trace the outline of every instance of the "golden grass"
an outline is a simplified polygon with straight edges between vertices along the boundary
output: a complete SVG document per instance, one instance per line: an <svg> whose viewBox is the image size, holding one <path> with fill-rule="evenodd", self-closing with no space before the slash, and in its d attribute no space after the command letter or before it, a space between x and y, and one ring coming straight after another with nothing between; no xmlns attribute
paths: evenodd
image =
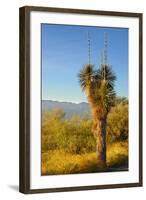
<svg viewBox="0 0 146 200"><path fill-rule="evenodd" d="M123 166L127 166L128 168L128 141L123 142L119 141L121 142L112 143L114 144L108 146L107 149L107 166L110 168L119 168L117 167L121 168Z"/></svg>
<svg viewBox="0 0 146 200"><path fill-rule="evenodd" d="M70 154L66 153L63 151L57 151L59 150L53 151L43 152L42 155L42 175L64 174L85 173L97 172L106 171L116 171L121 170L123 166L129 167L128 166L128 143L126 142L117 142L107 146L107 169L103 169L101 165L97 160L95 152L91 153L79 154Z"/></svg>

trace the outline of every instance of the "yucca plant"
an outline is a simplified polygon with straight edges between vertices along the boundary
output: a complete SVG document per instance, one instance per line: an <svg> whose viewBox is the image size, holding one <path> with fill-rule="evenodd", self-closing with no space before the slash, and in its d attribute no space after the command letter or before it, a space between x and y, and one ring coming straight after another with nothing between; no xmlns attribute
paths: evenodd
<svg viewBox="0 0 146 200"><path fill-rule="evenodd" d="M78 75L81 88L85 93L91 109L92 119L92 132L96 141L96 148L97 158L106 168L106 135L107 117L108 112L109 114L110 109L112 106L115 98L114 83L116 79L116 77L110 65L105 64L101 64L100 68L96 70L95 70L93 65L89 64L88 64L84 66L83 67Z"/></svg>

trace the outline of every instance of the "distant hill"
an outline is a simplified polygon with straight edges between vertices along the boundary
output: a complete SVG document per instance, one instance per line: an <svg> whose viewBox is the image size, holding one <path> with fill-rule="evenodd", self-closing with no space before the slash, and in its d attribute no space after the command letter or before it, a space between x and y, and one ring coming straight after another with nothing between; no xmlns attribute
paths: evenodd
<svg viewBox="0 0 146 200"><path fill-rule="evenodd" d="M85 102L77 103L67 102L63 102L48 100L42 100L42 112L45 112L50 111L56 108L60 108L61 109L66 113L66 117L69 118L70 118L74 115L78 115L82 117L86 116L90 117L91 116L89 106L89 104ZM121 104L128 104L128 99L125 97L116 97L115 104L115 105L123 103Z"/></svg>
<svg viewBox="0 0 146 200"><path fill-rule="evenodd" d="M84 116L90 116L90 111L88 103L83 102L79 103L66 102L62 102L49 100L42 100L42 112L45 112L53 110L55 108L59 108L63 110L66 114L66 117L69 118L73 116L74 115L78 115L83 117Z"/></svg>

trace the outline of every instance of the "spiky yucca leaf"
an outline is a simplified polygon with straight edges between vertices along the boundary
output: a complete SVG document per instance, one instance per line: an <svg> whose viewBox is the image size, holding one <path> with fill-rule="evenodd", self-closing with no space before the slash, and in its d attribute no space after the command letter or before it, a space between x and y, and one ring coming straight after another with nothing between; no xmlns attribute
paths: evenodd
<svg viewBox="0 0 146 200"><path fill-rule="evenodd" d="M96 96L95 98L97 99L96 102L98 106L99 104L105 114L108 113L111 107L112 106L113 106L115 98L115 92L111 86L111 84L110 86L107 80L101 80L101 84L99 88L97 88Z"/></svg>
<svg viewBox="0 0 146 200"><path fill-rule="evenodd" d="M83 91L86 90L87 87L93 82L95 74L94 66L90 64L86 64L88 65L84 65L82 69L81 69L79 74L78 75L80 84Z"/></svg>
<svg viewBox="0 0 146 200"><path fill-rule="evenodd" d="M107 84L108 82L107 86L113 88L114 88L114 83L116 79L116 77L113 71L111 66L102 64L100 68L96 71L96 75L95 75L97 80L103 81L101 80L106 80Z"/></svg>
<svg viewBox="0 0 146 200"><path fill-rule="evenodd" d="M98 85L96 88L95 97L96 101L95 101L98 106L100 105L104 113L108 113L110 109L110 108L113 104L115 97L114 85L116 78L116 77L111 67L112 66L106 65L101 65L101 66L96 72L95 78Z"/></svg>

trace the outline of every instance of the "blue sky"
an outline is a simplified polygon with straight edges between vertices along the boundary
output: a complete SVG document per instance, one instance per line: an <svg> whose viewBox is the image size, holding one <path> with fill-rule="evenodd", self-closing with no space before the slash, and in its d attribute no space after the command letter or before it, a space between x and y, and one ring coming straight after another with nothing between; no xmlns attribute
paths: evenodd
<svg viewBox="0 0 146 200"><path fill-rule="evenodd" d="M107 63L111 65L117 77L117 80L115 84L115 89L118 96L124 96L128 97L128 29L124 28L104 28L100 27L80 26L61 25L41 24L41 30L42 38L41 36L42 52L42 99L45 99L61 101L74 102L78 103L87 101L85 95L82 91L80 87L77 75L84 64L88 64L88 54L87 33L90 32L91 42L91 63L95 65L95 68L98 68L100 63L100 49L104 49L104 35L105 31L108 34Z"/></svg>

